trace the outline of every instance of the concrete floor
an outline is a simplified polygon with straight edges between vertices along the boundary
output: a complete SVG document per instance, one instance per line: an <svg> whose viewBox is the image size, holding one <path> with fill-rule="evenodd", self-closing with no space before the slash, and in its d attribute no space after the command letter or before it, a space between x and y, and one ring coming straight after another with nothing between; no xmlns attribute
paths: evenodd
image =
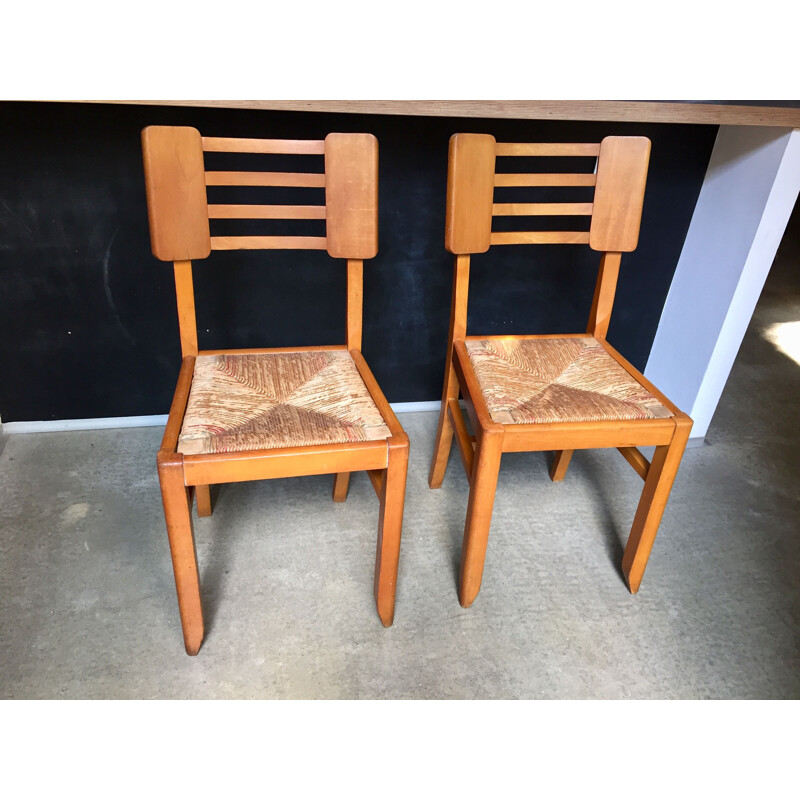
<svg viewBox="0 0 800 800"><path fill-rule="evenodd" d="M468 487L454 451L443 489L430 491L426 482L436 418L432 413L405 414L402 419L412 443L395 625L382 629L371 596L378 503L365 475L355 475L347 504L333 505L328 476L220 486L213 516L195 524L207 622L207 637L197 658L184 654L155 466L161 429L144 429L10 436L0 450L0 692L3 698L799 698L800 690L800 502L798 487L800 367L762 337L772 323L800 320L800 247L785 239L704 447L687 449L639 595L630 596L619 574L621 555L642 482L616 451L577 452L563 485L548 481L546 454L510 454L503 460L482 590L472 609L461 609L454 590Z"/></svg>

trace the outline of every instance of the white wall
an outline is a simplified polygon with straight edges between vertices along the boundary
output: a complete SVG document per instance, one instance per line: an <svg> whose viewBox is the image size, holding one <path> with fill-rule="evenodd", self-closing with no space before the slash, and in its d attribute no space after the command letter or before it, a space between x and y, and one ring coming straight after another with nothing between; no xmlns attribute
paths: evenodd
<svg viewBox="0 0 800 800"><path fill-rule="evenodd" d="M695 421L692 438L705 436L800 190L800 130L722 125L719 132L644 374Z"/></svg>

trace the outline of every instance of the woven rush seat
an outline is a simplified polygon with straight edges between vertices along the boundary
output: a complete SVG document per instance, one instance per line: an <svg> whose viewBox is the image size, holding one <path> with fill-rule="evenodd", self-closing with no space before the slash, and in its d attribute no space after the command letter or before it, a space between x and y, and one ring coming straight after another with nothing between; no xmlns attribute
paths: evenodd
<svg viewBox="0 0 800 800"><path fill-rule="evenodd" d="M559 338L467 340L466 347L482 393L492 419L500 424L652 419L672 417L672 413L640 384L592 336Z"/></svg>
<svg viewBox="0 0 800 800"><path fill-rule="evenodd" d="M197 356L188 403L177 448L183 454L221 453L386 439L391 435L380 412L371 397L349 352L342 350Z"/></svg>

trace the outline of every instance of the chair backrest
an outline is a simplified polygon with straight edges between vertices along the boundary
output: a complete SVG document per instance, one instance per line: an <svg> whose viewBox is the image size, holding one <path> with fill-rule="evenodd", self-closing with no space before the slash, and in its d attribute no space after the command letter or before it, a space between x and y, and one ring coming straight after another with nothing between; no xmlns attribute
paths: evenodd
<svg viewBox="0 0 800 800"><path fill-rule="evenodd" d="M204 137L192 127L150 126L142 131L145 177L152 252L157 259L174 262L183 355L197 355L197 340L190 261L207 257L212 250L258 249L324 249L334 258L348 259L347 347L360 348L362 260L376 256L378 247L378 143L372 134L331 133L323 140L286 140ZM205 168L204 152L249 154L318 155L324 158L324 172L211 171ZM324 189L324 205L208 204L208 186L301 187ZM325 236L211 236L210 220L325 220Z"/></svg>
<svg viewBox="0 0 800 800"><path fill-rule="evenodd" d="M482 134L455 134L450 142L447 196L446 248L454 254L485 253L491 245L510 244L589 244L592 249L605 252L628 252L636 249L650 150L650 140L643 137L606 137L599 144L571 143L544 144L536 143L497 143L493 136ZM494 203L495 187L594 187L593 202L567 203ZM593 172L571 173L496 173L496 158L519 157L592 157L596 167ZM590 231L540 231L492 232L492 219L501 216L591 216Z"/></svg>
<svg viewBox="0 0 800 800"><path fill-rule="evenodd" d="M606 137L599 143L498 143L492 135L459 133L450 138L445 241L446 248L463 260L462 273L468 269L468 255L487 252L492 245L527 244L585 244L603 253L588 330L593 335L605 336L610 318L621 253L633 251L637 247L651 142L645 137ZM594 187L592 200L577 202L495 202L495 189L506 187ZM587 159L594 168L592 172L522 173L496 172L497 158L545 157L549 159L563 157ZM549 230L501 232L492 230L495 217L590 217L589 229L580 231ZM467 278L456 269L456 279L466 286Z"/></svg>

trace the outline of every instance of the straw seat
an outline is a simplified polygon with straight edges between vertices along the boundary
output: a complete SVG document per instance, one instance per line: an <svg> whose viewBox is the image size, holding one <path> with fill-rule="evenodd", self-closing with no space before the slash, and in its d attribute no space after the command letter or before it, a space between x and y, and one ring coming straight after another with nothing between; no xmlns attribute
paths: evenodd
<svg viewBox="0 0 800 800"><path fill-rule="evenodd" d="M582 337L467 340L466 348L492 420L501 424L564 422L585 422L607 420L663 419L673 416L672 412L637 381L591 336Z"/></svg>
<svg viewBox="0 0 800 800"><path fill-rule="evenodd" d="M182 454L221 453L387 439L391 433L367 389L349 352L342 350L246 354L226 354L198 356L195 363L194 377L177 449Z"/></svg>

